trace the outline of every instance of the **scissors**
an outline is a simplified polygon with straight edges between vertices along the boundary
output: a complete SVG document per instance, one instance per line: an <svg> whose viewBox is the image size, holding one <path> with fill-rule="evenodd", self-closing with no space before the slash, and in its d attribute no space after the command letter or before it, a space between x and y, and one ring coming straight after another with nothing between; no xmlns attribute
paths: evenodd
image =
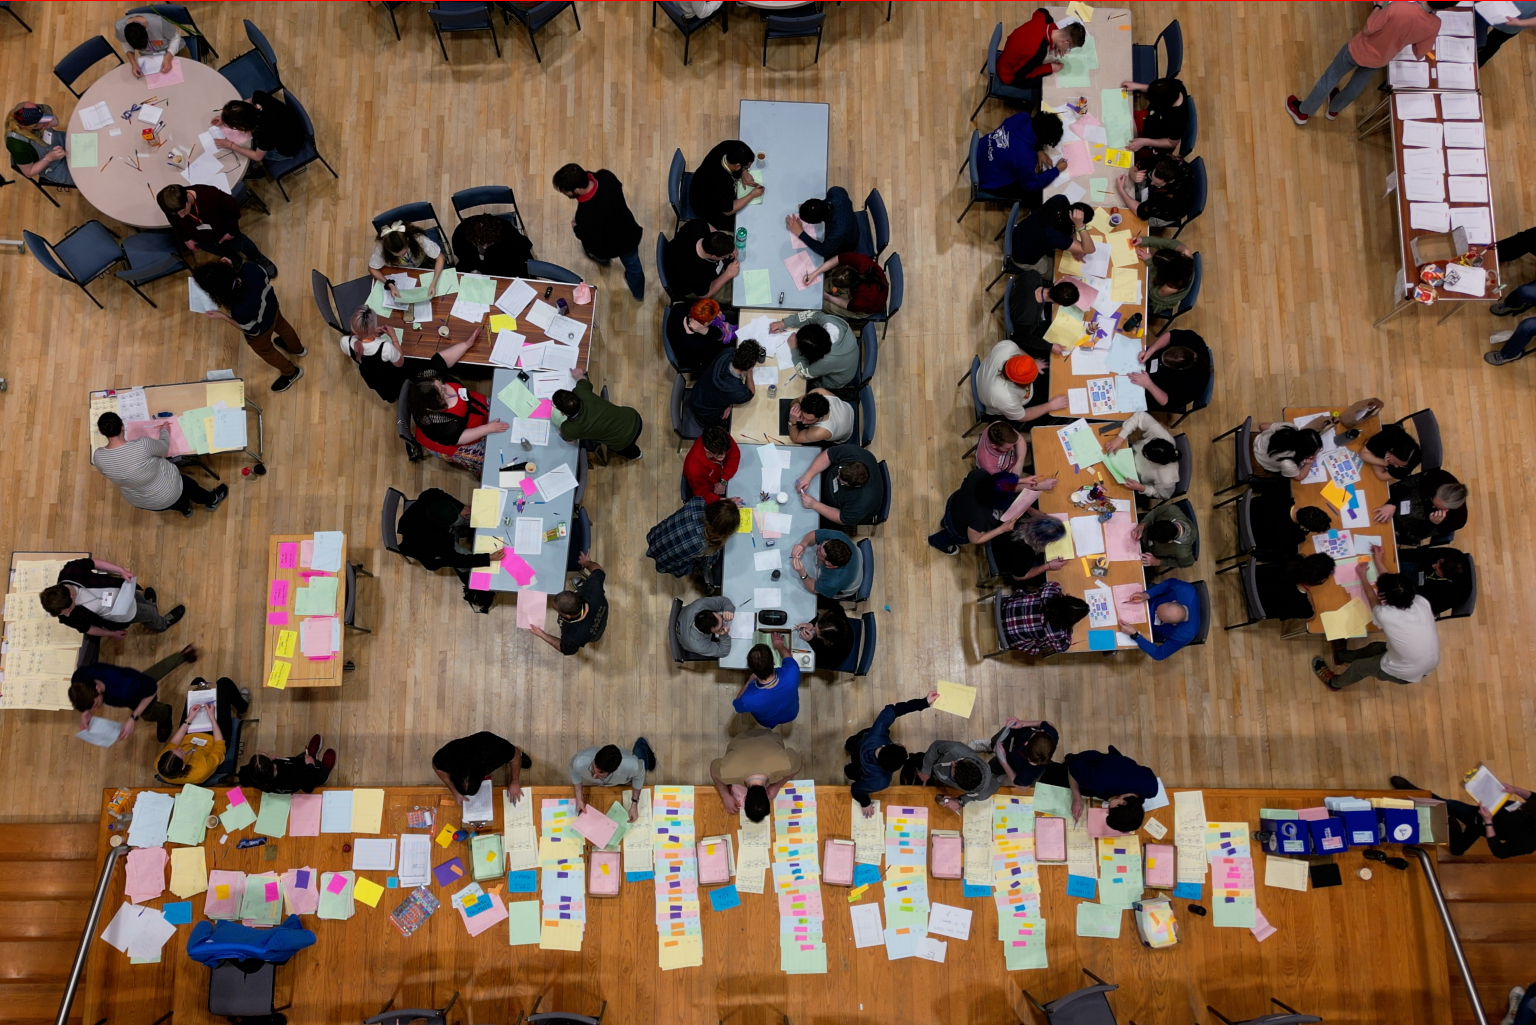
<svg viewBox="0 0 1536 1025"><path fill-rule="evenodd" d="M130 108L121 115L122 119L126 121L132 121L134 115L142 108L142 104L138 103L134 103Z"/></svg>

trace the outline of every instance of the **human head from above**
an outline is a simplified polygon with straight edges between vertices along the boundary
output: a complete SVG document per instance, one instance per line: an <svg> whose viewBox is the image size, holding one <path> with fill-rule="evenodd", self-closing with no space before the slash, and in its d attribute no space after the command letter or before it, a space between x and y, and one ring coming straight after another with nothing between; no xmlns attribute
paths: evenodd
<svg viewBox="0 0 1536 1025"><path fill-rule="evenodd" d="M74 603L74 593L66 584L55 584L43 589L39 594L40 604L51 615L57 616L66 612Z"/></svg>
<svg viewBox="0 0 1536 1025"><path fill-rule="evenodd" d="M1437 488L1432 500L1432 504L1437 510L1444 511L1459 509L1465 505L1468 494L1467 486L1458 482L1444 484Z"/></svg>
<svg viewBox="0 0 1536 1025"><path fill-rule="evenodd" d="M191 205L189 201L189 190L184 186L173 184L161 189L156 195L156 202L160 209L169 217L174 216L185 217L191 214ZM191 198L195 201L195 194L191 194Z"/></svg>
<svg viewBox="0 0 1536 1025"><path fill-rule="evenodd" d="M1177 602L1169 601L1157 606L1154 611L1159 622L1169 625L1175 625L1185 622L1189 616L1189 611L1185 606Z"/></svg>
<svg viewBox="0 0 1536 1025"><path fill-rule="evenodd" d="M984 777L982 769L973 759L961 759L954 763L950 774L955 786L963 791L968 792L974 791L982 784Z"/></svg>
<svg viewBox="0 0 1536 1025"><path fill-rule="evenodd" d="M20 104L13 109L11 116L17 123L26 128L45 128L57 124L58 120L56 116L45 114L41 106L33 102L28 101Z"/></svg>
<svg viewBox="0 0 1536 1025"><path fill-rule="evenodd" d="M157 762L156 769L159 776L168 781L173 781L187 775L191 768L175 750L162 752Z"/></svg>
<svg viewBox="0 0 1536 1025"><path fill-rule="evenodd" d="M810 224L823 224L830 215L830 206L824 199L812 198L801 203L798 209L798 216L802 222Z"/></svg>
<svg viewBox="0 0 1536 1025"><path fill-rule="evenodd" d="M1159 520L1146 526L1144 532L1145 539L1151 543L1168 544L1176 542L1180 536L1180 525L1172 520Z"/></svg>
<svg viewBox="0 0 1536 1025"><path fill-rule="evenodd" d="M588 173L579 163L568 163L557 170L552 177L552 183L555 189L570 198L576 198L591 187L591 181Z"/></svg>
<svg viewBox="0 0 1536 1025"><path fill-rule="evenodd" d="M814 363L823 359L831 352L832 342L829 332L821 324L809 323L799 328L794 334L792 342L807 362Z"/></svg>
<svg viewBox="0 0 1536 1025"><path fill-rule="evenodd" d="M123 422L117 413L108 412L100 415L97 421L97 430L104 437L110 439L120 436L124 431Z"/></svg>
<svg viewBox="0 0 1536 1025"><path fill-rule="evenodd" d="M824 290L834 295L848 297L856 287L862 283L877 285L883 284L880 273L874 270L861 271L846 263L839 263L839 265L826 273L823 278Z"/></svg>
<svg viewBox="0 0 1536 1025"><path fill-rule="evenodd" d="M1151 266L1157 285L1161 288L1170 288L1176 291L1185 288L1191 283L1194 272L1194 262L1193 257L1172 249L1159 249L1154 251L1151 260Z"/></svg>
<svg viewBox="0 0 1536 1025"><path fill-rule="evenodd" d="M378 316L374 311L364 305L355 310L349 321L349 328L355 340L370 340L379 336L382 330Z"/></svg>
<svg viewBox="0 0 1536 1025"><path fill-rule="evenodd" d="M1149 105L1154 108L1175 105L1183 102L1183 98L1186 94L1186 90L1181 80L1171 77L1157 78L1147 85L1146 94Z"/></svg>
<svg viewBox="0 0 1536 1025"><path fill-rule="evenodd" d="M123 32L125 41L129 47L135 50L143 50L150 44L146 25L144 21L136 19L128 22L124 27Z"/></svg>
<svg viewBox="0 0 1536 1025"><path fill-rule="evenodd" d="M1071 50L1085 45L1087 36L1083 25L1079 22L1074 22L1063 27L1053 27L1050 32L1052 49L1058 55L1067 53Z"/></svg>
<svg viewBox="0 0 1536 1025"><path fill-rule="evenodd" d="M1000 452L1012 452L1020 442L1022 436L1011 424L1004 420L992 421L986 431L986 437L989 444Z"/></svg>
<svg viewBox="0 0 1536 1025"><path fill-rule="evenodd" d="M1296 523L1310 534L1325 532L1332 528L1332 521L1327 511L1315 506L1306 506L1298 509L1296 513Z"/></svg>
<svg viewBox="0 0 1536 1025"><path fill-rule="evenodd" d="M220 110L218 120L223 126L243 132L254 132L258 126L260 110L254 104L244 100L233 100L226 103Z"/></svg>
<svg viewBox="0 0 1536 1025"><path fill-rule="evenodd" d="M1103 802L1107 812L1104 825L1115 831L1125 833L1134 833L1140 828L1144 819L1144 799L1138 794L1122 794Z"/></svg>
<svg viewBox="0 0 1536 1025"><path fill-rule="evenodd" d="M570 590L564 590L550 598L550 603L562 621L570 622L580 619L586 609L586 605L579 595Z"/></svg>
<svg viewBox="0 0 1536 1025"><path fill-rule="evenodd" d="M270 784L276 781L278 773L276 762L268 755L260 753L254 755L241 775L252 779L252 783Z"/></svg>
<svg viewBox="0 0 1536 1025"><path fill-rule="evenodd" d="M1067 594L1056 594L1046 599L1043 609L1043 616L1048 625L1058 630L1069 630L1089 614L1089 607L1083 599Z"/></svg>
<svg viewBox="0 0 1536 1025"><path fill-rule="evenodd" d="M1170 345L1156 355L1163 369L1181 371L1195 367L1198 361L1196 351L1183 345Z"/></svg>
<svg viewBox="0 0 1536 1025"><path fill-rule="evenodd" d="M822 563L831 568L840 568L848 565L852 558L852 550L849 544L839 538L833 538L821 543L817 547Z"/></svg>
<svg viewBox="0 0 1536 1025"><path fill-rule="evenodd" d="M1093 207L1085 203L1072 203L1068 209L1068 219L1072 227L1081 227L1092 222L1095 216Z"/></svg>
<svg viewBox="0 0 1536 1025"><path fill-rule="evenodd" d="M408 224L402 221L395 221L381 227L378 232L377 239L381 246L386 260L392 259L413 264L419 263L426 258L420 240L426 232L415 224Z"/></svg>
<svg viewBox="0 0 1536 1025"><path fill-rule="evenodd" d="M701 610L694 615L693 624L696 629L703 634L719 636L727 632L729 626L722 615L718 612L707 610Z"/></svg>
<svg viewBox="0 0 1536 1025"><path fill-rule="evenodd" d="M734 348L731 364L734 369L741 372L746 372L761 363L765 356L765 351L759 342L749 340L740 342Z"/></svg>
<svg viewBox="0 0 1536 1025"><path fill-rule="evenodd" d="M192 272L193 278L215 303L227 310L233 307L238 301L243 288L241 273L232 264L217 260L198 265Z"/></svg>
<svg viewBox="0 0 1536 1025"><path fill-rule="evenodd" d="M704 514L705 526L705 553L711 553L719 550L731 536L736 533L740 525L740 508L732 501L717 501L706 506Z"/></svg>
<svg viewBox="0 0 1536 1025"><path fill-rule="evenodd" d="M1421 450L1417 442L1403 429L1399 428L1387 437L1387 449L1382 457L1387 466L1397 468L1406 466L1421 456Z"/></svg>
<svg viewBox="0 0 1536 1025"><path fill-rule="evenodd" d="M1318 453L1322 447L1321 435L1315 430L1308 428L1280 427L1271 433L1268 444L1268 452L1271 456L1278 457L1282 456L1300 462Z"/></svg>
<svg viewBox="0 0 1536 1025"><path fill-rule="evenodd" d="M414 416L448 408L458 400L458 384L430 369L419 372L412 380L407 395L407 407Z"/></svg>
<svg viewBox="0 0 1536 1025"><path fill-rule="evenodd" d="M1049 763L1057 747L1058 740L1043 730L1036 730L1025 746L1024 755L1027 762L1032 765L1043 765Z"/></svg>
<svg viewBox="0 0 1536 1025"><path fill-rule="evenodd" d="M1021 354L1011 357L1003 365L1003 376L1011 382L1017 385L1028 385L1033 383L1039 375L1041 369L1038 362L1031 356Z"/></svg>
<svg viewBox="0 0 1536 1025"><path fill-rule="evenodd" d="M901 744L889 743L878 748L875 755L875 761L880 768L889 773L899 772L905 765L909 757L908 751Z"/></svg>
<svg viewBox="0 0 1536 1025"><path fill-rule="evenodd" d="M1293 583L1310 587L1320 586L1328 581L1334 573L1336 565L1332 557L1321 553L1316 553L1296 560L1287 567L1287 576Z"/></svg>
<svg viewBox="0 0 1536 1025"><path fill-rule="evenodd" d="M472 797L478 794L483 781L482 775L478 773L458 772L450 777L451 785L456 792L466 797Z"/></svg>
<svg viewBox="0 0 1536 1025"><path fill-rule="evenodd" d="M1431 565L1432 570L1439 576L1448 580L1458 580L1469 575L1471 567L1465 554L1454 550L1448 550Z"/></svg>
<svg viewBox="0 0 1536 1025"><path fill-rule="evenodd" d="M552 403L555 409L568 419L579 415L582 409L582 404L574 392L566 389L559 389L552 394Z"/></svg>
<svg viewBox="0 0 1536 1025"><path fill-rule="evenodd" d="M1157 464L1162 465L1177 463L1179 459L1179 453L1174 443L1162 438L1153 438L1145 443L1140 450L1140 455L1150 461Z"/></svg>
<svg viewBox="0 0 1536 1025"><path fill-rule="evenodd" d="M870 472L868 466L860 460L850 459L842 464L838 469L837 478L841 486L849 488L860 488L867 484L870 478Z"/></svg>
<svg viewBox="0 0 1536 1025"><path fill-rule="evenodd" d="M602 747L594 754L589 773L596 779L604 779L620 767L623 759L622 751L615 745L610 744Z"/></svg>
<svg viewBox="0 0 1536 1025"><path fill-rule="evenodd" d="M1064 130L1064 126L1059 116L1054 113L1041 111L1034 114L1031 118L1031 123L1037 146L1041 148L1053 147L1060 143Z"/></svg>
<svg viewBox="0 0 1536 1025"><path fill-rule="evenodd" d="M755 155L753 149L744 142L736 139L726 144L723 156L724 162L733 173L738 173L752 165Z"/></svg>
<svg viewBox="0 0 1536 1025"><path fill-rule="evenodd" d="M1397 609L1407 609L1411 607L1417 594L1416 584L1411 577L1403 573L1383 573L1378 576L1375 586L1378 596L1383 603Z"/></svg>
<svg viewBox="0 0 1536 1025"><path fill-rule="evenodd" d="M708 327L720 314L719 304L714 299L699 299L692 303L687 312L687 319L695 333L703 333Z"/></svg>
<svg viewBox="0 0 1536 1025"><path fill-rule="evenodd" d="M712 425L704 429L700 437L702 446L706 455L714 462L724 462L731 450L731 440L729 432L723 427L718 425Z"/></svg>
<svg viewBox="0 0 1536 1025"><path fill-rule="evenodd" d="M734 258L735 248L731 235L721 231L712 231L699 241L699 245L704 255L717 261L729 258Z"/></svg>
<svg viewBox="0 0 1536 1025"><path fill-rule="evenodd" d="M1012 536L1016 541L1026 544L1036 552L1043 552L1047 546L1061 539L1066 534L1066 528L1062 521L1050 516L1025 515L1018 518L1012 532Z"/></svg>
<svg viewBox="0 0 1536 1025"><path fill-rule="evenodd" d="M1181 182L1188 173L1188 165L1177 159L1169 157L1160 160L1154 165L1150 173L1150 178L1152 185L1159 188Z"/></svg>
<svg viewBox="0 0 1536 1025"><path fill-rule="evenodd" d="M1064 280L1050 286L1047 291L1047 297L1050 302L1065 307L1074 306L1080 298L1080 290L1074 282Z"/></svg>
<svg viewBox="0 0 1536 1025"><path fill-rule="evenodd" d="M749 821L756 823L762 822L769 814L771 806L766 787L761 784L755 784L747 787L742 807Z"/></svg>
<svg viewBox="0 0 1536 1025"><path fill-rule="evenodd" d="M491 247L507 239L515 233L515 228L507 221L500 217L490 214L477 214L464 219L462 226L465 231L468 242L481 254Z"/></svg>
<svg viewBox="0 0 1536 1025"><path fill-rule="evenodd" d="M831 407L827 396L813 392L802 397L799 403L800 424L805 425L820 422L829 416Z"/></svg>
<svg viewBox="0 0 1536 1025"><path fill-rule="evenodd" d="M85 712L94 709L102 699L105 686L96 680L96 669L92 666L85 666L74 670L68 692L70 704L77 711Z"/></svg>
<svg viewBox="0 0 1536 1025"><path fill-rule="evenodd" d="M760 643L754 645L749 651L747 657L747 667L752 676L758 680L765 682L772 678L776 670L776 664L773 651L769 645Z"/></svg>

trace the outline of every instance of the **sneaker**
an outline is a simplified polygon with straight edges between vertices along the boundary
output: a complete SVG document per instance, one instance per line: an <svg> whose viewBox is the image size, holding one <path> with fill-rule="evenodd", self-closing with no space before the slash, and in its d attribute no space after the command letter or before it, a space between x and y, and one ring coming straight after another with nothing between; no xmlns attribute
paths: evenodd
<svg viewBox="0 0 1536 1025"><path fill-rule="evenodd" d="M307 752L311 758L317 757L320 751L323 738L319 733L311 737L306 748Z"/></svg>
<svg viewBox="0 0 1536 1025"><path fill-rule="evenodd" d="M279 270L273 262L262 255L253 260L263 271L269 278L275 280L279 275Z"/></svg>
<svg viewBox="0 0 1536 1025"><path fill-rule="evenodd" d="M216 510L221 503L226 499L229 493L229 488L227 484L222 484L215 488L213 501L207 504L206 508L210 511Z"/></svg>
<svg viewBox="0 0 1536 1025"><path fill-rule="evenodd" d="M194 645L189 644L182 649L180 653L187 664L195 663L198 659L198 652Z"/></svg>
<svg viewBox="0 0 1536 1025"><path fill-rule="evenodd" d="M1309 116L1301 111L1299 98L1294 95L1287 96L1285 107L1287 112L1293 121L1299 126L1305 126L1309 120Z"/></svg>
<svg viewBox="0 0 1536 1025"><path fill-rule="evenodd" d="M1395 775L1390 778L1389 782L1392 788L1396 790L1416 790L1423 789L1401 776Z"/></svg>
<svg viewBox="0 0 1536 1025"><path fill-rule="evenodd" d="M1341 689L1333 684L1333 680L1337 674L1330 671L1321 657L1314 657L1311 664L1312 670L1317 677L1328 686L1330 690L1337 691Z"/></svg>
<svg viewBox="0 0 1536 1025"><path fill-rule="evenodd" d="M1330 91L1325 111L1325 118L1330 121L1336 120L1340 112L1333 111L1332 106L1333 101L1337 96L1340 91L1336 88Z"/></svg>
<svg viewBox="0 0 1536 1025"><path fill-rule="evenodd" d="M190 518L193 516L194 510L189 506L181 511L184 518Z"/></svg>
<svg viewBox="0 0 1536 1025"><path fill-rule="evenodd" d="M992 752L992 745L986 740L972 740L966 745L974 752L982 754L987 754Z"/></svg>
<svg viewBox="0 0 1536 1025"><path fill-rule="evenodd" d="M247 687L239 687L238 690L248 709L251 698L251 690ZM228 678L220 678L224 680Z"/></svg>
<svg viewBox="0 0 1536 1025"><path fill-rule="evenodd" d="M1526 988L1517 986L1510 990L1508 1001L1508 1010L1500 1025L1512 1025L1519 1011L1520 1005L1524 999L1526 992Z"/></svg>
<svg viewBox="0 0 1536 1025"><path fill-rule="evenodd" d="M1521 314L1532 308L1528 306L1517 306L1501 301L1493 305L1489 311L1492 315L1499 316L1512 316Z"/></svg>
<svg viewBox="0 0 1536 1025"><path fill-rule="evenodd" d="M1484 360L1491 365L1496 366L1500 366L1520 360L1526 356L1524 352L1512 357L1508 357L1499 351L1489 351L1484 354Z"/></svg>
<svg viewBox="0 0 1536 1025"><path fill-rule="evenodd" d="M336 753L334 749L327 749L321 757L321 764L328 770L334 769L336 761Z"/></svg>
<svg viewBox="0 0 1536 1025"><path fill-rule="evenodd" d="M183 618L186 610L184 605L178 605L165 614L166 625L162 630L154 632L163 632L173 626Z"/></svg>
<svg viewBox="0 0 1536 1025"><path fill-rule="evenodd" d="M1348 650L1348 643L1347 639L1337 639L1330 642L1331 646L1334 664L1342 666L1347 661L1342 657L1342 653Z"/></svg>
<svg viewBox="0 0 1536 1025"><path fill-rule="evenodd" d="M1361 851L1362 857L1368 860L1385 863L1387 859L1387 855L1379 849L1369 848Z"/></svg>
<svg viewBox="0 0 1536 1025"><path fill-rule="evenodd" d="M157 596L154 588L144 588L143 591L146 602L147 601L151 604L157 604Z"/></svg>
<svg viewBox="0 0 1536 1025"><path fill-rule="evenodd" d="M307 347L300 341L296 350L286 345L280 337L273 335L273 341L276 346L291 355L301 357L307 355Z"/></svg>
<svg viewBox="0 0 1536 1025"><path fill-rule="evenodd" d="M1399 871L1406 871L1409 867L1409 863L1406 859L1396 856L1388 856L1383 859L1385 864Z"/></svg>
<svg viewBox="0 0 1536 1025"><path fill-rule="evenodd" d="M302 367L296 367L291 374L282 375L275 380L271 386L271 390L275 392L282 392L287 390L298 380L302 377L304 372Z"/></svg>
<svg viewBox="0 0 1536 1025"><path fill-rule="evenodd" d="M957 555L959 552L959 547L956 545L950 545L940 550L944 554L951 556Z"/></svg>

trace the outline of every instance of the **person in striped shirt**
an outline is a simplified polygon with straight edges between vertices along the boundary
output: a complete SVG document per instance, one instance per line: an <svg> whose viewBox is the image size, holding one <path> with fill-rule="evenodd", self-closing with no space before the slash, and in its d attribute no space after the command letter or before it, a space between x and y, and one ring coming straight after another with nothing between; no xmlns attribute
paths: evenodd
<svg viewBox="0 0 1536 1025"><path fill-rule="evenodd" d="M98 417L97 429L107 440L107 445L94 451L90 461L104 476L118 486L125 500L134 507L154 511L178 511L185 517L192 517L194 502L212 511L222 504L230 490L225 483L210 492L185 475L168 459L170 422L162 422L158 438L143 437L130 441L125 439L123 422L117 413L107 412Z"/></svg>

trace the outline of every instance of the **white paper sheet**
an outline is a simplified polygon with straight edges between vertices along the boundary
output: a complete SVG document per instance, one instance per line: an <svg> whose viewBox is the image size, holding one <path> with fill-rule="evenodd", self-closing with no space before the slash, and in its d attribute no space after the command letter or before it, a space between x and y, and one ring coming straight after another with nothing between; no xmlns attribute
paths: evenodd
<svg viewBox="0 0 1536 1025"><path fill-rule="evenodd" d="M1474 63L1439 61L1436 66L1438 87L1444 89L1472 90L1476 88L1476 72ZM1466 50L1471 51L1470 56L1475 58L1475 51L1468 39Z"/></svg>
<svg viewBox="0 0 1536 1025"><path fill-rule="evenodd" d="M1092 516L1073 516L1068 520L1073 539L1074 549L1077 556L1084 556L1102 554L1106 551L1102 525L1095 514Z"/></svg>
<svg viewBox="0 0 1536 1025"><path fill-rule="evenodd" d="M850 910L856 948L880 946L884 944L884 934L879 902L851 905Z"/></svg>
<svg viewBox="0 0 1536 1025"><path fill-rule="evenodd" d="M1493 242L1490 210L1486 205L1476 207L1452 207L1450 211L1450 222L1452 227L1465 227L1468 243L1475 245L1488 245Z"/></svg>
<svg viewBox="0 0 1536 1025"><path fill-rule="evenodd" d="M1402 121L1401 126L1401 140L1404 147L1440 147L1442 143L1444 125L1438 122L1422 121Z"/></svg>
<svg viewBox="0 0 1536 1025"><path fill-rule="evenodd" d="M507 287L495 301L495 306L508 315L516 318L520 316L529 303L539 293L523 279L516 279Z"/></svg>
<svg viewBox="0 0 1536 1025"><path fill-rule="evenodd" d="M519 333L504 329L497 332L496 340L489 358L492 363L509 368L517 367L517 362L522 354L525 336Z"/></svg>
<svg viewBox="0 0 1536 1025"><path fill-rule="evenodd" d="M543 517L517 517L515 521L515 530L513 544L514 553L521 556L536 556L542 553L543 535Z"/></svg>
<svg viewBox="0 0 1536 1025"><path fill-rule="evenodd" d="M1463 203L1488 203L1490 199L1488 178L1484 176L1451 176L1448 180L1448 193L1450 202Z"/></svg>
<svg viewBox="0 0 1536 1025"><path fill-rule="evenodd" d="M773 588L754 588L753 597L754 604L758 610L769 609L782 609L781 588Z"/></svg>
<svg viewBox="0 0 1536 1025"><path fill-rule="evenodd" d="M1441 202L1445 200L1444 176L1438 175L1406 175L1403 181L1403 186L1406 197L1411 201L1430 202Z"/></svg>
<svg viewBox="0 0 1536 1025"><path fill-rule="evenodd" d="M1434 119L1437 115L1434 93L1398 93L1393 98L1395 113L1399 120L1422 119Z"/></svg>
<svg viewBox="0 0 1536 1025"><path fill-rule="evenodd" d="M391 871L395 870L396 843L395 839L354 838L353 843L353 852L352 869L356 871Z"/></svg>
<svg viewBox="0 0 1536 1025"><path fill-rule="evenodd" d="M551 421L543 418L533 419L514 418L507 433L509 440L518 441L525 439L529 441L532 445L542 447L547 445L549 440Z"/></svg>
<svg viewBox="0 0 1536 1025"><path fill-rule="evenodd" d="M969 939L973 910L935 903L930 908L928 925L930 933L964 941Z"/></svg>
<svg viewBox="0 0 1536 1025"><path fill-rule="evenodd" d="M1453 175L1487 174L1486 152L1481 149L1454 148L1445 150L1447 171Z"/></svg>
<svg viewBox="0 0 1536 1025"><path fill-rule="evenodd" d="M536 478L535 483L545 501L549 502L569 491L574 490L577 486L577 481L569 464L563 464Z"/></svg>
<svg viewBox="0 0 1536 1025"><path fill-rule="evenodd" d="M1440 93L1440 102L1441 116L1447 120L1478 120L1482 117L1480 96L1474 92Z"/></svg>
<svg viewBox="0 0 1536 1025"><path fill-rule="evenodd" d="M528 310L524 319L543 330L547 330L549 326L559 314L558 308L545 302L541 299L536 299Z"/></svg>
<svg viewBox="0 0 1536 1025"><path fill-rule="evenodd" d="M568 346L573 347L578 345L586 330L586 325L574 318L556 315L544 331L550 338L563 343Z"/></svg>
<svg viewBox="0 0 1536 1025"><path fill-rule="evenodd" d="M1410 224L1412 228L1426 231L1445 232L1449 230L1449 205L1445 203L1410 203Z"/></svg>
<svg viewBox="0 0 1536 1025"><path fill-rule="evenodd" d="M402 888L428 885L431 881L431 837L425 834L402 834L400 838L398 879Z"/></svg>
<svg viewBox="0 0 1536 1025"><path fill-rule="evenodd" d="M1428 65L1421 61L1413 61L1393 60L1388 67L1388 81L1395 88L1427 88L1429 84Z"/></svg>
<svg viewBox="0 0 1536 1025"><path fill-rule="evenodd" d="M1402 153L1402 170L1405 175L1441 175L1445 173L1445 150L1438 148L1405 148Z"/></svg>
<svg viewBox="0 0 1536 1025"><path fill-rule="evenodd" d="M1440 36L1449 36L1470 37L1474 36L1474 24L1472 11L1463 10L1444 10L1435 12L1441 23Z"/></svg>
<svg viewBox="0 0 1536 1025"><path fill-rule="evenodd" d="M1480 149L1485 149L1485 128L1481 122L1451 122L1444 124L1444 138L1446 147Z"/></svg>

